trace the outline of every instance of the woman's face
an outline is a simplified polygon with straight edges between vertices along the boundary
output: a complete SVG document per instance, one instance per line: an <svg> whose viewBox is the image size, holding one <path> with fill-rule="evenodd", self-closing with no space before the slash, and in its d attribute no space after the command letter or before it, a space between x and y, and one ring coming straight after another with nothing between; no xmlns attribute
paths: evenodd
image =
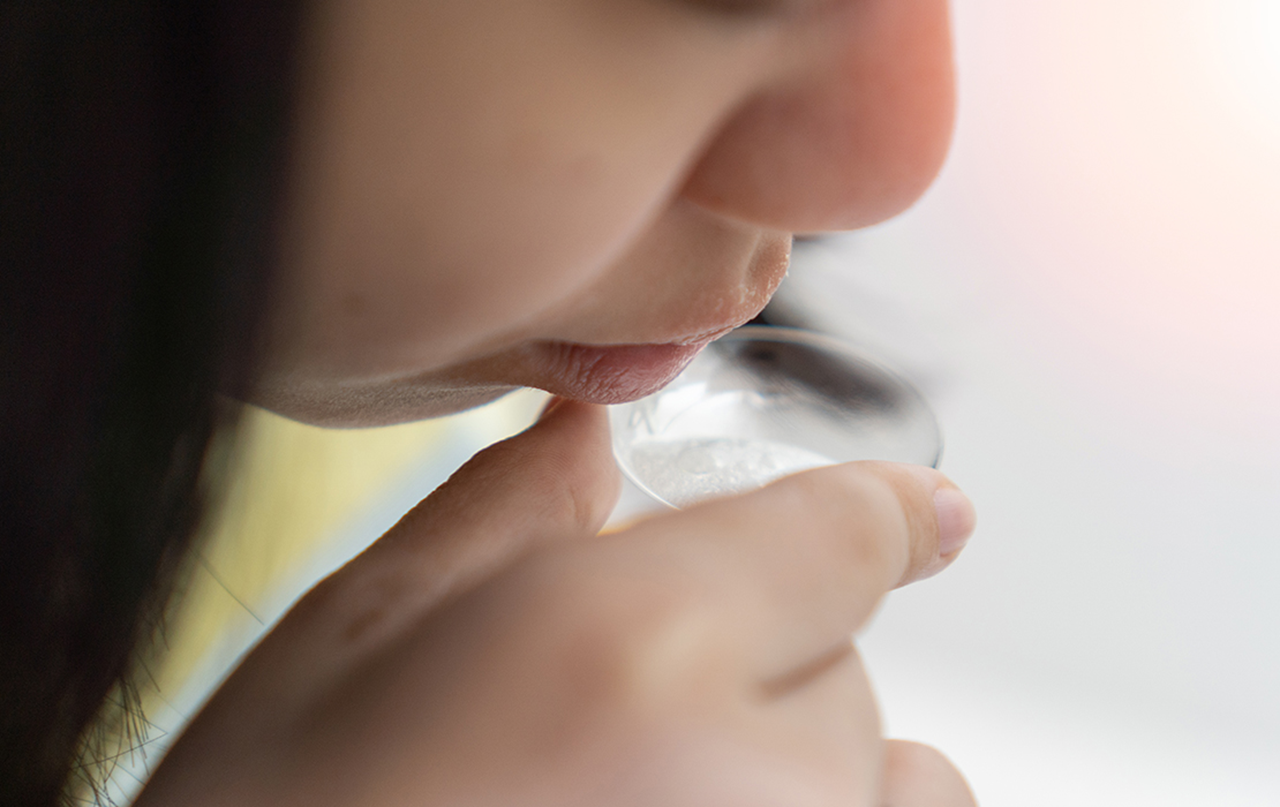
<svg viewBox="0 0 1280 807"><path fill-rule="evenodd" d="M322 0L308 19L281 277L258 402L296 418L330 424L390 423L460 410L524 384L599 403L640 397L665 383L709 340L757 314L785 274L791 233L862 227L901 211L923 191L943 159L954 109L946 0Z"/></svg>

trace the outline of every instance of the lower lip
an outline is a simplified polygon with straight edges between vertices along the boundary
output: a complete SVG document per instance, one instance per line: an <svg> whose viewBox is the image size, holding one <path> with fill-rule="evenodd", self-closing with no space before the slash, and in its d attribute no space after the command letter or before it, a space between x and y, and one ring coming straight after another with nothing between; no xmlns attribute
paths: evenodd
<svg viewBox="0 0 1280 807"><path fill-rule="evenodd" d="M592 403L611 404L634 400L657 391L677 376L711 340L691 344L652 344L597 346L563 343L548 343L543 346L544 359L548 362L548 383L539 385L558 395Z"/></svg>

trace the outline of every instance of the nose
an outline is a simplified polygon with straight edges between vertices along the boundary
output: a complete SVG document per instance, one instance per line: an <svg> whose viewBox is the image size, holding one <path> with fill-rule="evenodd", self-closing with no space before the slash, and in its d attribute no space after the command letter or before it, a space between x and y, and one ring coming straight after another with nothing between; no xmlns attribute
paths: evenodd
<svg viewBox="0 0 1280 807"><path fill-rule="evenodd" d="M879 222L905 209L920 196L940 170L950 138L955 107L949 15L946 0L836 0L798 25L788 48L799 50L792 67L743 102L715 135L690 174L683 192L689 199L720 214L768 228L798 232L851 229Z"/></svg>

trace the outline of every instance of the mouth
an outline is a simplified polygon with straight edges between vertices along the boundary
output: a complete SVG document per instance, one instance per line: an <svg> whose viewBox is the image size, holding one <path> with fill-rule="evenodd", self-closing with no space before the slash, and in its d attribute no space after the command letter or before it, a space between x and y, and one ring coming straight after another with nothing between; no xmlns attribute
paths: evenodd
<svg viewBox="0 0 1280 807"><path fill-rule="evenodd" d="M695 341L659 344L589 345L559 342L541 342L530 348L539 370L536 386L557 395L591 403L604 404L622 403L643 397L667 386L718 334Z"/></svg>

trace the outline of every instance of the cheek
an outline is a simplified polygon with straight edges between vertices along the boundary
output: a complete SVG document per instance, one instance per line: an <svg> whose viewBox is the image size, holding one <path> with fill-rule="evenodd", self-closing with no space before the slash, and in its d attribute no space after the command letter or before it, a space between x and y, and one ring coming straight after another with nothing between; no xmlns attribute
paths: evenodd
<svg viewBox="0 0 1280 807"><path fill-rule="evenodd" d="M693 155L747 78L743 48L714 50L710 43L671 35L671 25L635 12L626 22L565 3L511 3L498 14L483 14L484 2L413 3L395 14L378 13L376 3L338 3L317 34L318 65L298 144L296 204L286 240L287 310L281 313L277 354L304 373L341 378L384 376L430 368L485 349L535 323L542 314L588 285L648 227L677 188ZM628 2L599 4L599 9L634 9Z"/></svg>
<svg viewBox="0 0 1280 807"><path fill-rule="evenodd" d="M319 186L309 189L293 242L290 331L295 335L296 361L316 364L315 371L342 376L391 374L427 368L484 348L485 341L525 325L591 279L643 225L666 190L648 174L637 174L631 165L542 132L512 133L509 142L488 146L447 131L428 131L418 128L419 142L432 142L429 154L413 153L400 144L382 149L376 170L346 172L341 166L371 162L327 151L329 170L309 172Z"/></svg>
<svg viewBox="0 0 1280 807"><path fill-rule="evenodd" d="M939 170L948 148L954 114L954 83L948 10L944 0L871 0L843 5L833 17L824 18L823 40L830 57L747 103L721 132L689 180L684 193L704 206L777 228L801 232L858 228L882 221L906 208L924 191Z"/></svg>

